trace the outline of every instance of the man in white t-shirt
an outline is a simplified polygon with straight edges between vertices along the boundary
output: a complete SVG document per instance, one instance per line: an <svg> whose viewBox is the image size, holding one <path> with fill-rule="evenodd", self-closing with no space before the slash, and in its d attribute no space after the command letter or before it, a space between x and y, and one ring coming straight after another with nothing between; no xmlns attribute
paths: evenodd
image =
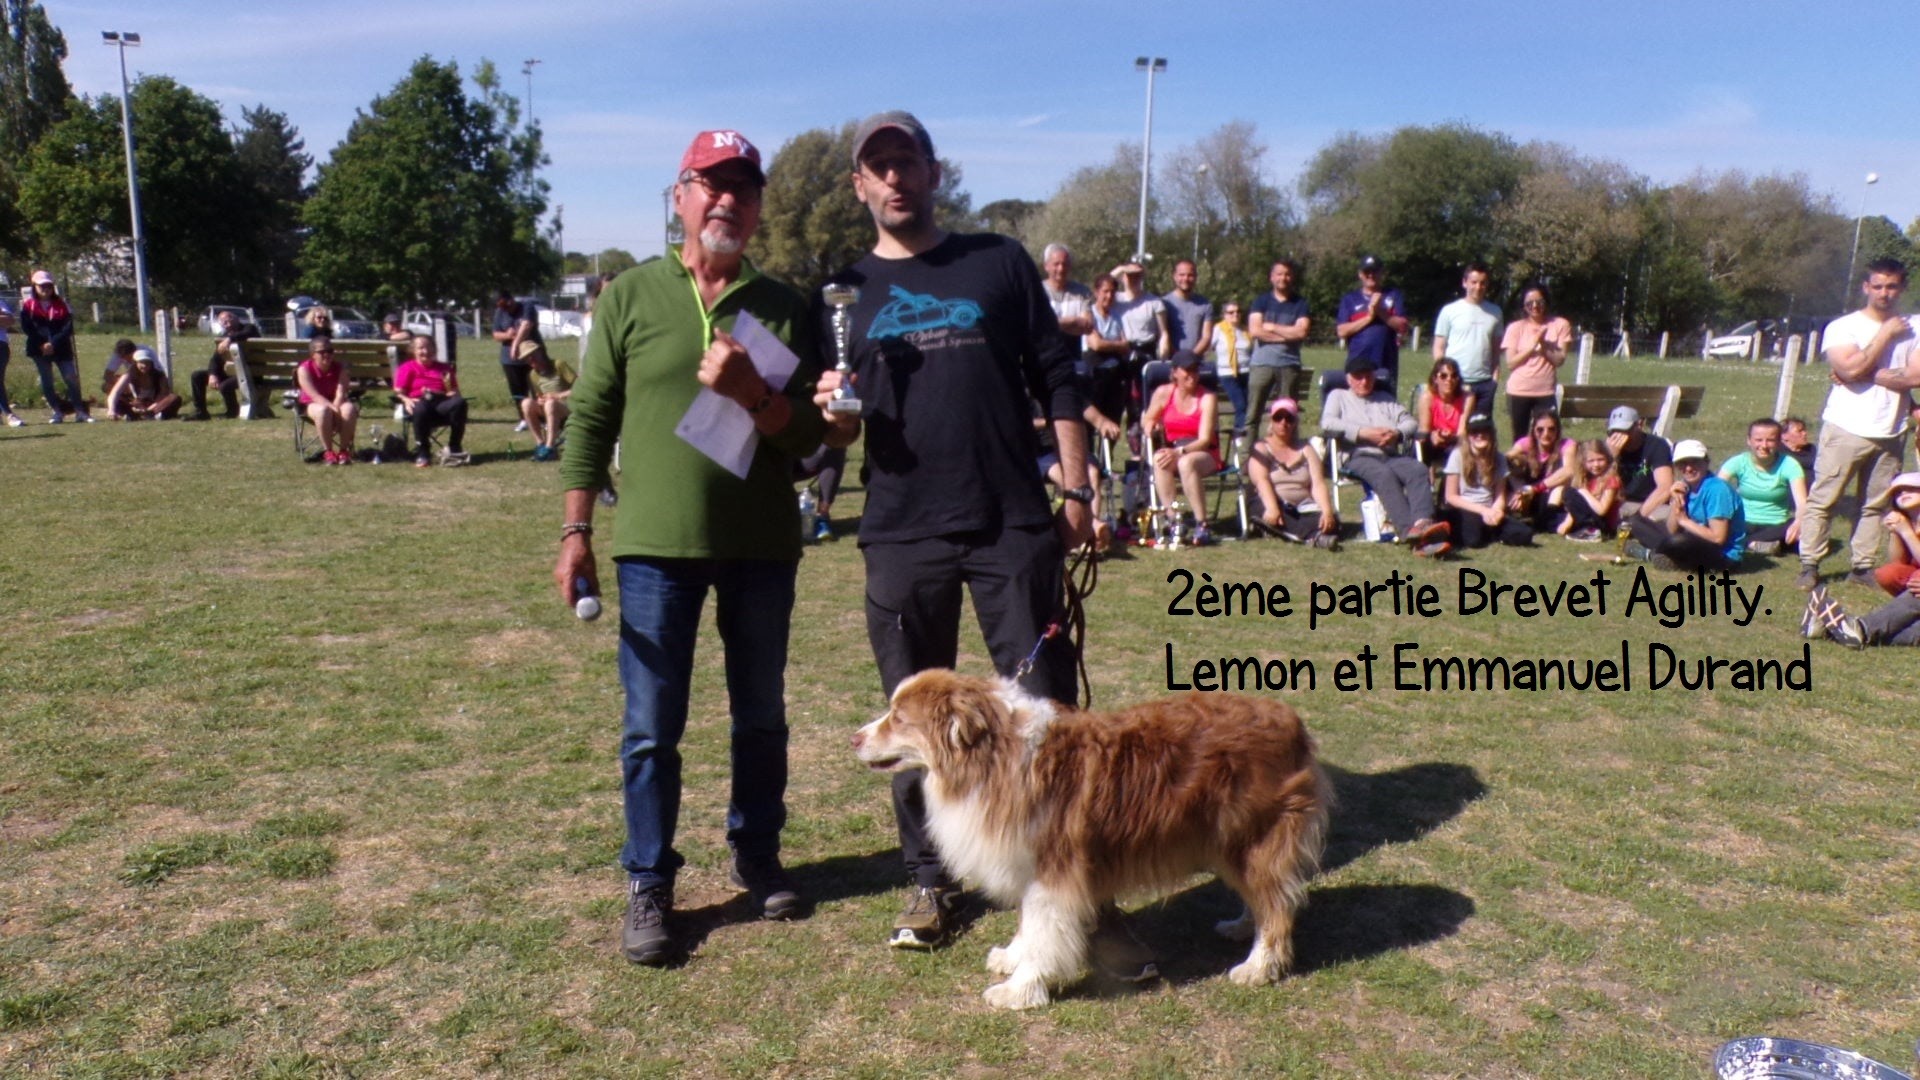
<svg viewBox="0 0 1920 1080"><path fill-rule="evenodd" d="M1475 262L1465 266L1462 282L1463 298L1443 306L1436 319L1432 353L1435 362L1450 357L1460 366L1462 387L1472 396L1472 404L1464 411L1468 415L1493 415L1492 405L1497 387L1498 354L1497 347L1502 331L1502 314L1500 308L1487 300L1490 278L1489 271L1483 263Z"/></svg>
<svg viewBox="0 0 1920 1080"><path fill-rule="evenodd" d="M1062 243L1048 243L1043 252L1043 284L1062 331L1074 341L1078 353L1080 340L1093 329L1092 307L1093 299L1091 290L1083 284L1071 280L1072 260L1071 251Z"/></svg>
<svg viewBox="0 0 1920 1080"><path fill-rule="evenodd" d="M1900 470L1909 415L1913 410L1909 391L1920 385L1920 369L1910 363L1916 340L1908 319L1897 313L1908 270L1900 261L1889 258L1870 262L1863 287L1864 307L1830 323L1822 338L1833 384L1823 411L1813 481L1801 515L1800 546L1802 569L1795 585L1807 591L1819 584L1819 564L1829 549L1830 513L1845 488L1857 475L1861 482L1861 503L1851 540L1851 583L1874 586L1872 570L1884 547L1883 516L1887 508L1891 480Z"/></svg>

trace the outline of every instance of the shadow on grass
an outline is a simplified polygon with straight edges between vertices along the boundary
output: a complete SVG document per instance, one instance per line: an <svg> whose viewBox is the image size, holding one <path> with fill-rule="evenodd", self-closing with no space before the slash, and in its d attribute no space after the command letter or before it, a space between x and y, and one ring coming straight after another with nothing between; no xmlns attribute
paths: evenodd
<svg viewBox="0 0 1920 1080"><path fill-rule="evenodd" d="M1485 795L1489 790L1470 766L1443 762L1424 762L1375 774L1356 773L1328 766L1336 797L1329 836L1322 862L1323 871L1333 871L1386 844L1412 842L1461 813L1467 805Z"/></svg>
<svg viewBox="0 0 1920 1080"><path fill-rule="evenodd" d="M803 898L803 907L796 919L810 918L817 905L857 897L899 892L904 896L906 877L898 847L859 855L838 856L813 862L788 865L788 870ZM687 951L695 950L715 931L728 926L759 920L760 912L746 892L741 890L725 901L696 908L676 909L673 924L676 941ZM956 913L952 932L958 936L987 910L979 902L969 902Z"/></svg>

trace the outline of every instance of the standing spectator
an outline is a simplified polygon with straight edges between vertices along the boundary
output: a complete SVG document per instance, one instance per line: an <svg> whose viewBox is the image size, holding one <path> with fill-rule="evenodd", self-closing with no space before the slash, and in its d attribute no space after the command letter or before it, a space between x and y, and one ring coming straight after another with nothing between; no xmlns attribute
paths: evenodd
<svg viewBox="0 0 1920 1080"><path fill-rule="evenodd" d="M1494 425L1490 414L1474 414L1465 423L1465 441L1451 450L1445 463L1445 502L1453 536L1462 548L1481 548L1497 540L1505 546L1528 546L1532 543L1533 530L1517 516L1510 514L1507 487L1508 462L1494 447Z"/></svg>
<svg viewBox="0 0 1920 1080"><path fill-rule="evenodd" d="M1250 306L1249 333L1256 343L1251 356L1248 390L1248 439L1259 440L1258 422L1272 396L1298 399L1305 394L1296 377L1302 369L1301 347L1312 327L1306 300L1297 294L1301 270L1293 260L1281 259L1271 264L1269 277L1271 291L1256 298Z"/></svg>
<svg viewBox="0 0 1920 1080"><path fill-rule="evenodd" d="M61 424L66 413L88 423L94 422L81 391L74 350L72 309L59 294L51 275L43 269L31 274L32 295L23 303L19 321L26 337L26 347L38 370L40 385L50 411L49 424ZM53 376L56 369L66 385L69 397L64 401L55 392Z"/></svg>
<svg viewBox="0 0 1920 1080"><path fill-rule="evenodd" d="M1494 399L1498 383L1498 345L1501 335L1501 310L1487 299L1490 279L1488 268L1482 263L1474 262L1466 265L1462 280L1462 298L1445 305L1436 318L1432 351L1435 362L1448 358L1456 363L1464 390L1473 398L1468 413L1492 416Z"/></svg>
<svg viewBox="0 0 1920 1080"><path fill-rule="evenodd" d="M1108 419L1116 423L1120 422L1128 408L1129 389L1126 377L1132 346L1126 339L1125 330L1116 304L1117 282L1111 275L1101 274L1093 283L1093 302L1089 314L1091 328L1082 338L1082 355L1088 372L1089 386L1088 393L1092 406Z"/></svg>
<svg viewBox="0 0 1920 1080"><path fill-rule="evenodd" d="M186 420L203 421L210 419L207 403L208 388L216 389L224 402L224 418L233 419L239 415L237 392L238 379L232 368L237 343L257 337L259 332L254 326L241 324L235 312L227 310L219 314L219 335L206 369L190 374L190 385L195 409Z"/></svg>
<svg viewBox="0 0 1920 1080"><path fill-rule="evenodd" d="M16 428L24 426L24 421L14 411L6 389L6 370L10 360L10 343L9 332L16 327L15 311L4 297L0 297L0 419L4 419L7 426Z"/></svg>
<svg viewBox="0 0 1920 1080"><path fill-rule="evenodd" d="M1161 430L1163 437L1153 451L1154 480L1162 505L1172 510L1177 486L1185 495L1196 524L1192 542L1198 547L1212 543L1203 488L1205 478L1218 472L1223 464L1217 443L1217 394L1199 383L1199 359L1192 351L1182 348L1171 359L1172 376L1168 384L1157 390L1147 407L1142 426L1147 431Z"/></svg>
<svg viewBox="0 0 1920 1080"><path fill-rule="evenodd" d="M1161 297L1167 314L1168 338L1167 357L1182 349L1198 354L1209 348L1212 334L1211 301L1194 291L1198 269L1192 261L1183 259L1175 263L1173 274L1175 288ZM1148 373L1143 373L1142 391L1144 400L1151 400L1159 388L1170 378L1172 368L1167 364L1149 365Z"/></svg>
<svg viewBox="0 0 1920 1080"><path fill-rule="evenodd" d="M394 376L394 390L412 423L415 443L415 467L430 467L429 451L431 434L438 427L447 427L449 431L447 447L440 460L443 465L453 467L466 465L471 458L463 449L464 432L468 421L468 402L459 392L457 372L454 367L438 360L436 343L430 335L420 334L411 338L411 358L399 367Z"/></svg>
<svg viewBox="0 0 1920 1080"><path fill-rule="evenodd" d="M1442 463L1458 443L1472 399L1463 388L1461 367L1449 357L1436 360L1426 383L1417 394L1412 410L1422 443L1428 453L1428 463Z"/></svg>
<svg viewBox="0 0 1920 1080"><path fill-rule="evenodd" d="M1223 302L1220 318L1215 322L1208 349L1213 354L1215 377L1233 406L1233 424L1236 435L1251 430L1247 408L1247 390L1254 342L1242 324L1242 308L1238 301Z"/></svg>
<svg viewBox="0 0 1920 1080"><path fill-rule="evenodd" d="M349 398L351 379L343 364L336 361L331 335L316 328L309 338L309 357L295 369L299 405L316 426L322 443L324 461L330 465L352 465L356 425L359 412L357 403Z"/></svg>
<svg viewBox="0 0 1920 1080"><path fill-rule="evenodd" d="M1049 243L1043 251L1044 286L1061 330L1078 349L1081 339L1094 329L1091 311L1094 296L1087 286L1071 280L1072 254L1065 244ZM1083 367L1082 375L1090 373Z"/></svg>
<svg viewBox="0 0 1920 1080"><path fill-rule="evenodd" d="M106 396L109 415L114 420L171 419L177 415L181 402L164 371L159 368L156 357L151 349L141 346L132 350L132 364L120 376Z"/></svg>
<svg viewBox="0 0 1920 1080"><path fill-rule="evenodd" d="M1664 517L1674 483L1673 454L1672 445L1664 438L1646 431L1644 421L1632 406L1620 405L1611 410L1608 417L1606 442L1614 457L1621 488L1621 513L1623 518L1643 516L1656 521Z"/></svg>
<svg viewBox="0 0 1920 1080"><path fill-rule="evenodd" d="M1059 616L1066 549L1079 547L1091 533L1090 489L1066 489L1057 519L1036 470L1030 402L1039 402L1053 428L1063 478L1085 475L1084 403L1068 343L1061 337L1034 264L1017 243L1003 236L950 234L935 221L934 199L943 171L925 128L907 112L885 112L863 120L853 138L853 190L873 216L877 236L873 250L832 280L860 286L860 301L852 310L854 383L864 407L860 417L830 416L830 444L850 444L866 421L866 453L872 472L860 539L867 570L866 609L869 637L887 696L912 673L956 663L962 588L968 589L996 671L1018 679L1028 691L1070 704L1077 698L1072 648L1045 630ZM894 807L905 863L915 886L889 940L897 948L931 948L946 939L958 892L928 834L920 770L894 774ZM1149 953L1117 932L1119 912L1109 904L1101 912L1093 951L1095 965L1113 975L1137 980L1157 974ZM900 320L931 300L967 312L967 324ZM814 400L823 407L841 382L838 371L824 373Z"/></svg>
<svg viewBox="0 0 1920 1080"><path fill-rule="evenodd" d="M1405 302L1400 290L1383 286L1384 264L1376 257L1369 255L1362 259L1357 273L1361 287L1342 296L1338 311L1337 337L1346 345L1348 362L1363 359L1373 362L1378 372L1377 385L1390 394L1395 393L1398 383L1400 342L1410 325L1405 313ZM1330 377L1321 379L1323 397L1340 385L1337 373L1330 373Z"/></svg>
<svg viewBox="0 0 1920 1080"><path fill-rule="evenodd" d="M817 373L814 327L805 297L753 268L743 253L760 220L765 179L758 149L736 131L697 134L684 155L670 197L686 238L679 248L623 273L602 290L581 376L572 397L571 447L561 466L565 521L554 576L565 603L574 605L582 586L597 592L592 519L617 438L626 462L612 545L621 600L618 669L626 701L620 752L626 839L619 858L629 880L621 950L630 962L659 966L673 960L672 891L683 858L674 847L682 793L681 739L686 728L702 608L712 592L725 662L732 771L726 823L734 883L747 889L762 918L785 919L801 915L804 901L779 861L788 771L784 675L802 538L792 479L796 461L817 447L824 424L805 396ZM746 477L738 477L675 434L675 427L704 386L747 414L759 438ZM768 383L730 332L746 312L794 350L801 364L780 386Z"/></svg>
<svg viewBox="0 0 1920 1080"><path fill-rule="evenodd" d="M553 358L544 350L536 350L530 358L530 395L524 404L523 416L537 440L533 456L536 461L550 461L556 459L558 438L569 414L569 400L576 377L573 368L562 359Z"/></svg>
<svg viewBox="0 0 1920 1080"><path fill-rule="evenodd" d="M1565 319L1550 314L1550 295L1544 285L1530 284L1522 292L1522 317L1507 325L1501 344L1507 363L1507 399L1511 428L1516 433L1526 431L1534 410L1543 405L1553 408L1557 403L1557 371L1564 362L1573 337L1571 324Z"/></svg>
<svg viewBox="0 0 1920 1080"><path fill-rule="evenodd" d="M1745 549L1746 527L1740 499L1728 484L1712 473L1706 448L1698 440L1682 440L1673 450L1674 465L1681 475L1671 488L1670 511L1664 524L1641 516L1630 521L1632 535L1623 552L1628 558L1646 561L1663 570L1730 571L1738 569Z"/></svg>
<svg viewBox="0 0 1920 1080"><path fill-rule="evenodd" d="M530 342L545 346L538 326L537 307L531 299L525 300L516 299L509 290L501 289L497 297L491 337L501 344L500 362L517 416L522 413L523 403L530 393L530 365L526 358L525 344ZM513 430L520 432L528 430L528 422L522 417Z"/></svg>
<svg viewBox="0 0 1920 1080"><path fill-rule="evenodd" d="M1333 550L1338 544L1338 523L1322 460L1312 446L1299 438L1299 406L1293 398L1283 396L1272 403L1266 439L1255 445L1247 459L1247 473L1258 497L1257 519L1269 531L1319 549Z"/></svg>
<svg viewBox="0 0 1920 1080"><path fill-rule="evenodd" d="M1451 550L1448 524L1435 518L1432 479L1426 467L1409 454L1418 431L1411 413L1377 383L1377 361L1360 355L1346 361L1346 386L1329 393L1321 426L1354 448L1345 461L1345 471L1368 486L1380 501L1400 540L1411 545L1418 556L1439 557Z"/></svg>
<svg viewBox="0 0 1920 1080"><path fill-rule="evenodd" d="M1171 320L1163 299L1145 288L1145 268L1138 261L1117 266L1113 272L1120 285L1115 302L1131 349L1125 370L1126 382L1128 429L1135 429L1148 396L1146 386L1150 382L1156 385L1166 379L1162 364L1172 351Z"/></svg>
<svg viewBox="0 0 1920 1080"><path fill-rule="evenodd" d="M1750 423L1747 434L1748 450L1726 461L1717 474L1740 494L1749 529L1747 550L1763 555L1772 555L1795 545L1799 538L1799 513L1809 494L1806 479L1797 461L1780 452L1781 424L1768 417Z"/></svg>
<svg viewBox="0 0 1920 1080"><path fill-rule="evenodd" d="M1862 495L1851 543L1851 583L1873 586L1872 568L1882 553L1889 484L1902 464L1911 390L1920 383L1920 366L1913 363L1915 337L1908 319L1897 313L1909 272L1898 259L1884 258L1870 262L1862 289L1865 301L1861 309L1831 322L1822 337L1832 385L1824 408L1812 483L1801 519L1799 588L1810 589L1819 583L1819 565L1829 550L1830 515L1847 485L1857 479Z"/></svg>

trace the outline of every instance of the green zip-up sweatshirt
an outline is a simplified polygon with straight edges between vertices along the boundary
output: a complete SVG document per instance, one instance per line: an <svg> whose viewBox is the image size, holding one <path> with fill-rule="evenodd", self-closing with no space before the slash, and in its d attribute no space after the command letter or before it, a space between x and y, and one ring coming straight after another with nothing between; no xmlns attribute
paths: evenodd
<svg viewBox="0 0 1920 1080"><path fill-rule="evenodd" d="M820 371L808 303L798 292L743 263L742 273L705 314L691 277L676 251L629 270L607 285L596 304L587 352L572 397L561 477L566 490L599 488L618 438L622 464L611 556L798 560L802 551L793 469L794 461L818 448L826 423L811 398ZM784 389L794 411L786 428L771 437L762 434L747 477L739 479L674 434L700 388L696 371L709 342L708 325L732 332L737 314L746 310L794 350L801 364Z"/></svg>

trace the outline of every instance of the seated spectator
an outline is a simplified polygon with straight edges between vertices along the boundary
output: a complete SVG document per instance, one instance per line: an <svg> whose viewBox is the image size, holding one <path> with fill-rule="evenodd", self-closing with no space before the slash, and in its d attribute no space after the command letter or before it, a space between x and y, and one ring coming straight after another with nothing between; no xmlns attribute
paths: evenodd
<svg viewBox="0 0 1920 1080"><path fill-rule="evenodd" d="M137 346L133 339L121 338L116 341L104 366L101 388L102 397L109 395L122 376L132 369L134 352Z"/></svg>
<svg viewBox="0 0 1920 1080"><path fill-rule="evenodd" d="M400 314L396 312L389 312L384 316L382 324L382 335L389 343L404 344L409 344L413 335L403 328Z"/></svg>
<svg viewBox="0 0 1920 1080"><path fill-rule="evenodd" d="M1153 451L1154 480L1163 507L1172 507L1176 484L1185 493L1195 524L1192 542L1199 547L1212 542L1202 484L1205 478L1219 471L1223 463L1218 447L1217 428L1218 395L1199 382L1199 357L1190 350L1183 349L1172 354L1170 381L1156 390L1145 411L1143 426L1149 432L1160 430L1164 439Z"/></svg>
<svg viewBox="0 0 1920 1080"><path fill-rule="evenodd" d="M1509 490L1509 511L1526 514L1532 526L1539 531L1555 530L1565 516L1565 503L1569 490L1581 474L1576 442L1563 435L1558 413L1549 407L1536 407L1531 415L1529 432L1516 441L1510 452L1528 462L1526 490Z"/></svg>
<svg viewBox="0 0 1920 1080"><path fill-rule="evenodd" d="M1095 551L1106 552L1113 547L1115 536L1105 489L1102 461L1105 455L1098 452L1096 439L1117 440L1121 434L1119 425L1090 404L1082 412L1089 432L1086 474L1075 484L1066 483L1060 467L1060 460L1051 425L1037 404L1033 404L1033 425L1041 450L1039 466L1045 480L1059 492L1077 489L1086 496L1094 524ZM831 500L823 495L820 514Z"/></svg>
<svg viewBox="0 0 1920 1080"><path fill-rule="evenodd" d="M576 377L574 370L566 361L552 359L543 347L528 351L530 394L521 402L522 416L538 441L533 455L536 461L556 460L558 438L569 414L568 400Z"/></svg>
<svg viewBox="0 0 1920 1080"><path fill-rule="evenodd" d="M1907 472L1895 477L1889 488L1890 508L1882 522L1889 533L1889 561L1874 570L1875 581L1888 593L1896 596L1907 590L1912 583L1920 566L1920 472Z"/></svg>
<svg viewBox="0 0 1920 1080"><path fill-rule="evenodd" d="M415 442L415 467L426 468L432 464L429 456L430 438L434 429L444 426L449 429L448 444L440 463L452 467L467 464L470 459L463 449L464 434L468 419L468 403L459 393L457 372L454 367L438 360L436 346L431 336L422 334L412 337L412 356L395 373L394 388L412 424Z"/></svg>
<svg viewBox="0 0 1920 1080"><path fill-rule="evenodd" d="M1798 514L1807 497L1807 479L1796 460L1780 452L1781 423L1764 417L1749 425L1747 437L1748 450L1726 461L1717 474L1740 494L1749 529L1747 550L1769 556L1796 547L1799 534Z"/></svg>
<svg viewBox="0 0 1920 1080"><path fill-rule="evenodd" d="M1627 519L1641 514L1657 522L1665 516L1674 485L1673 451L1666 439L1646 431L1644 421L1633 407L1620 405L1609 413L1607 441L1614 457L1622 488L1622 516Z"/></svg>
<svg viewBox="0 0 1920 1080"><path fill-rule="evenodd" d="M351 380L343 364L336 361L331 335L316 329L309 338L309 357L297 367L298 405L317 427L323 447L323 459L330 465L352 465L356 426L359 413L358 404L349 397Z"/></svg>
<svg viewBox="0 0 1920 1080"><path fill-rule="evenodd" d="M1421 443L1425 448L1429 463L1444 462L1449 452L1458 444L1469 396L1465 390L1458 364L1449 357L1435 362L1426 383L1416 394L1413 411Z"/></svg>
<svg viewBox="0 0 1920 1080"><path fill-rule="evenodd" d="M204 422L210 418L207 401L209 387L218 391L224 403L224 418L233 419L239 415L237 392L238 380L232 365L236 352L236 343L258 337L258 330L250 325L242 325L234 311L222 311L219 316L218 334L213 353L205 369L191 373L190 384L195 410L185 419Z"/></svg>
<svg viewBox="0 0 1920 1080"><path fill-rule="evenodd" d="M315 306L306 311L299 327L300 337L309 339L315 335L323 333L331 337L334 331L334 325L330 309L323 306Z"/></svg>
<svg viewBox="0 0 1920 1080"><path fill-rule="evenodd" d="M1454 540L1464 549L1488 546L1495 540L1509 546L1526 546L1532 543L1533 531L1517 514L1510 513L1507 496L1507 459L1494 448L1494 422L1488 414L1475 414L1465 422L1465 440L1450 451L1444 467L1446 512Z"/></svg>
<svg viewBox="0 0 1920 1080"><path fill-rule="evenodd" d="M1439 557L1451 550L1448 524L1435 518L1432 481L1426 467L1408 454L1418 428L1411 413L1388 392L1376 387L1377 365L1367 357L1353 357L1346 364L1347 387L1333 390L1328 396L1321 424L1328 432L1354 447L1345 464L1345 471L1368 486L1380 500L1399 537L1423 557Z"/></svg>
<svg viewBox="0 0 1920 1080"><path fill-rule="evenodd" d="M1791 416L1782 420L1781 443L1784 453L1800 465L1804 475L1810 478L1813 474L1817 447L1810 435L1806 421L1798 417Z"/></svg>
<svg viewBox="0 0 1920 1080"><path fill-rule="evenodd" d="M1664 524L1639 515L1630 520L1632 535L1624 551L1628 558L1650 562L1658 569L1698 571L1737 571L1746 544L1746 526L1739 494L1710 470L1707 450L1700 441L1688 439L1678 444L1673 451L1674 466L1682 474L1670 490L1669 511Z"/></svg>
<svg viewBox="0 0 1920 1080"><path fill-rule="evenodd" d="M1581 481L1572 487L1566 501L1567 513L1556 529L1560 534L1579 542L1595 542L1614 535L1618 527L1621 485L1612 454L1605 440L1597 439L1581 443L1579 447L1583 469Z"/></svg>
<svg viewBox="0 0 1920 1080"><path fill-rule="evenodd" d="M131 367L121 375L107 395L109 414L114 420L171 419L177 415L181 402L164 371L160 369L152 349L141 346L133 350Z"/></svg>
<svg viewBox="0 0 1920 1080"><path fill-rule="evenodd" d="M1811 592L1801 626L1803 636L1813 639L1825 638L1853 649L1861 649L1871 646L1920 646L1920 584L1920 577L1916 577L1884 604L1863 617L1850 616L1839 602L1835 600L1824 586L1816 586Z"/></svg>
<svg viewBox="0 0 1920 1080"><path fill-rule="evenodd" d="M1246 473L1253 486L1256 504L1252 509L1257 522L1249 528L1260 529L1315 548L1331 550L1337 547L1339 526L1322 459L1312 446L1299 438L1299 406L1292 397L1280 397L1271 404L1266 438L1255 444L1247 459Z"/></svg>

